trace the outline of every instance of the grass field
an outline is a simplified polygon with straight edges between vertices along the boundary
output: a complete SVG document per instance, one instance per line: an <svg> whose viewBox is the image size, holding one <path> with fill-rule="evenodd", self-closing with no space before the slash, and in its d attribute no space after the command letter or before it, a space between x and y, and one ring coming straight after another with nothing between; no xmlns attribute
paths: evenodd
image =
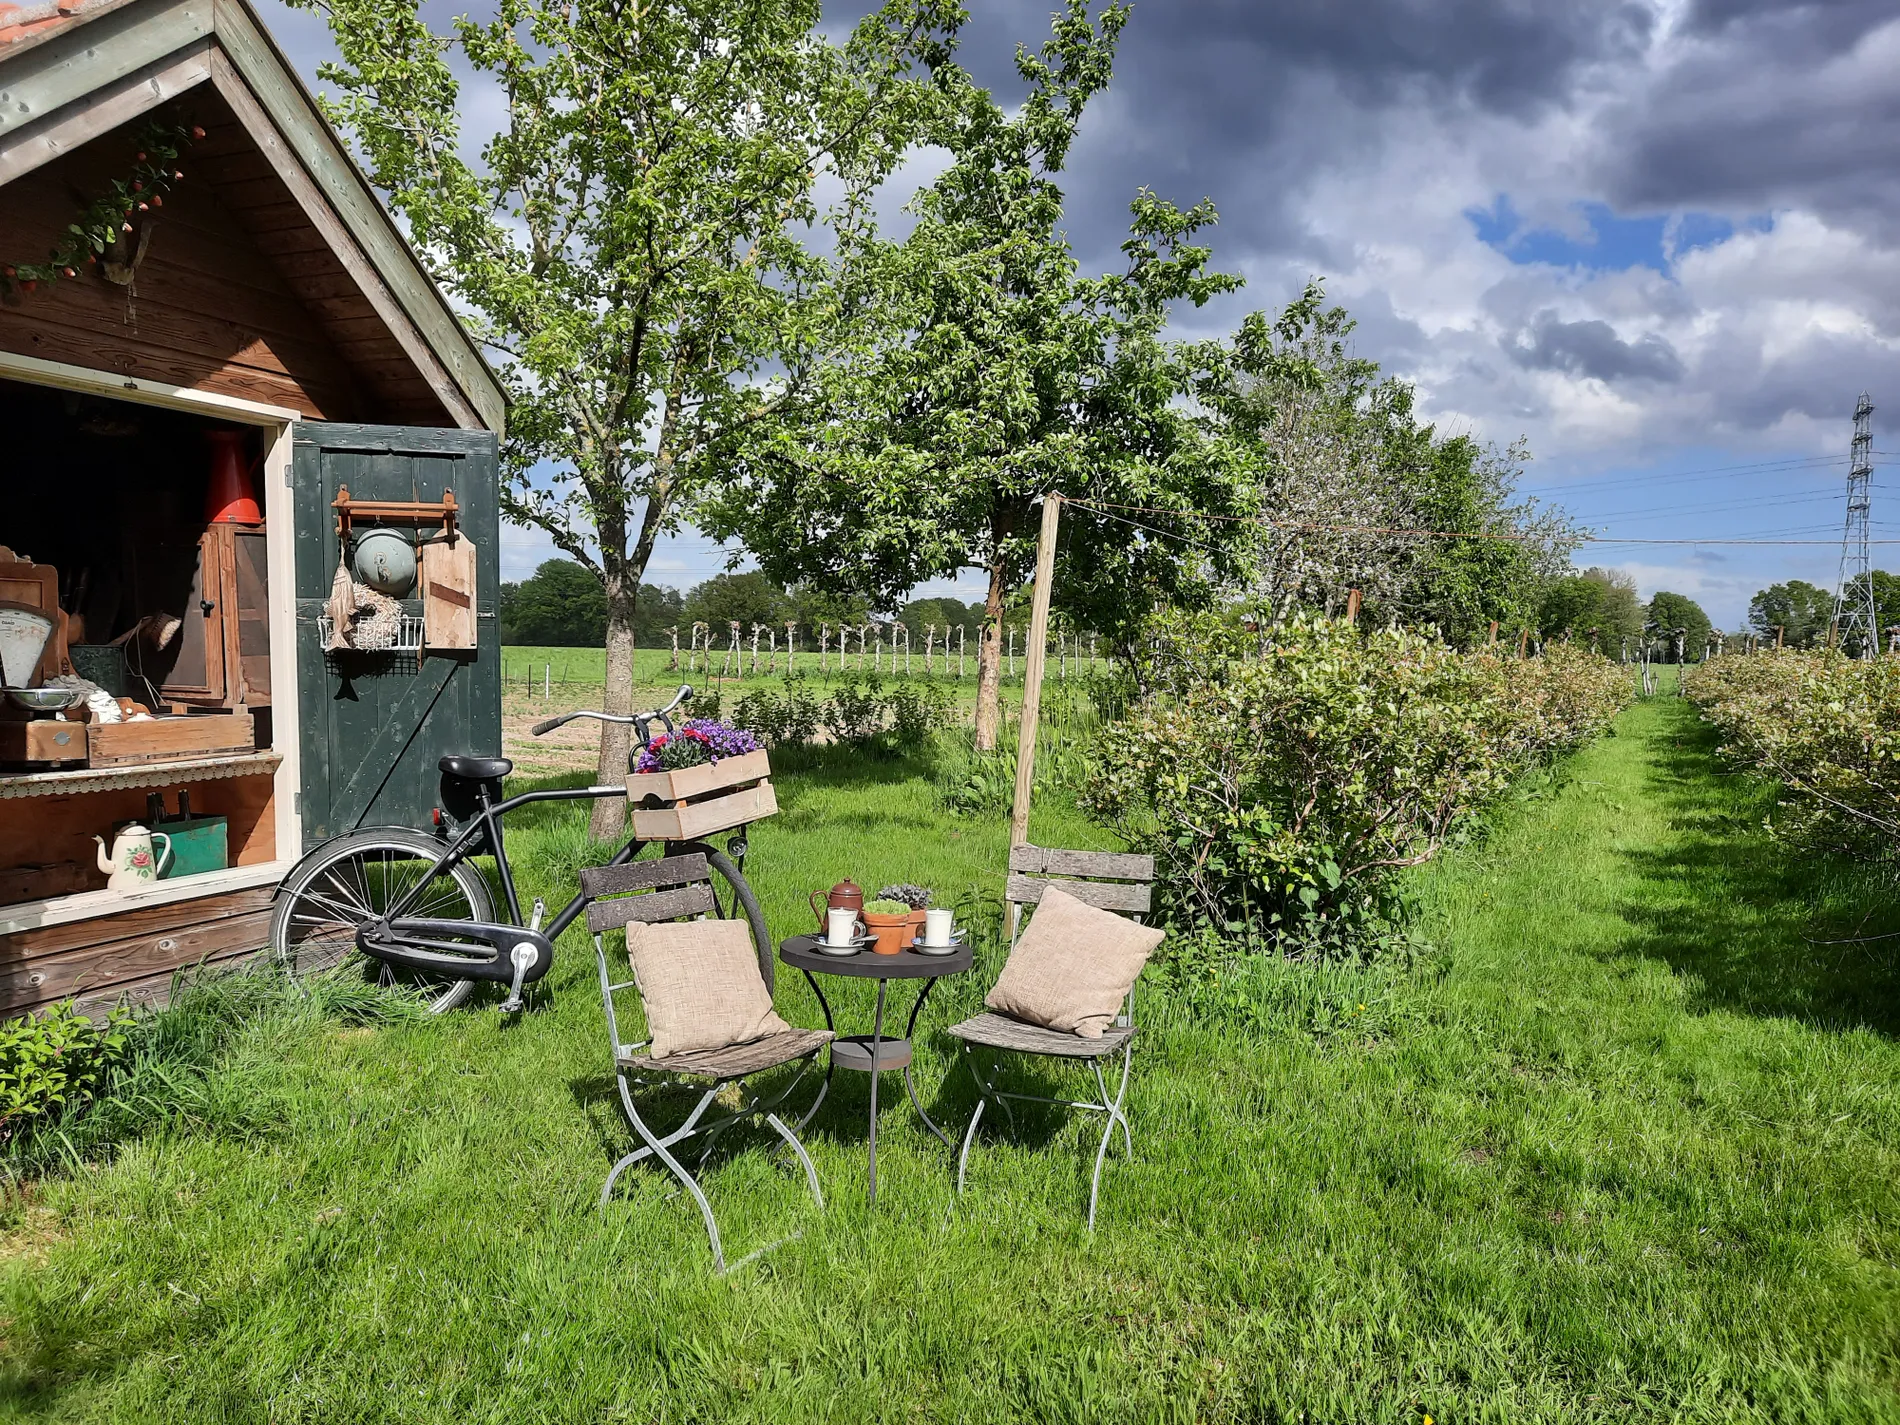
<svg viewBox="0 0 1900 1425"><path fill-rule="evenodd" d="M1131 1102L1137 1154L1108 1168L1099 1232L1082 1231L1093 1137L1055 1117L1024 1119L1024 1141L979 1146L966 1199L953 1196L950 1163L888 1086L876 1210L864 1203L864 1082L843 1075L809 1135L831 1205L823 1218L757 1146L721 1160L708 1177L734 1256L795 1231L803 1234L725 1278L714 1278L693 1208L640 1170L605 1213L593 1198L628 1133L615 1118L589 950L570 934L544 1004L512 1026L483 1009L432 1022L365 1028L287 1012L255 1020L226 1057L217 1101L249 1107L132 1144L111 1165L49 1181L8 1209L0 1411L19 1419L157 1421L1419 1421L1879 1421L1900 1418L1900 1000L1896 1000L1890 887L1786 858L1758 830L1768 792L1721 771L1689 706L1649 701L1416 883L1428 949L1413 967L1352 971L1269 965L1213 1019L1151 994ZM944 820L923 767L814 748L780 769L781 816L755 829L752 870L777 934L802 928L804 892L843 875L995 888L1005 845L1000 826ZM932 1003L919 1057L931 1111L960 1123L972 1104L940 1026L975 1003L998 964L992 943L975 974ZM587 850L570 811L524 837L529 881L563 896ZM1043 844L1092 844L1074 812L1051 806L1032 830ZM808 990L787 974L778 1001L793 1022L815 1022ZM846 997L841 1019L868 1019L868 999Z"/></svg>

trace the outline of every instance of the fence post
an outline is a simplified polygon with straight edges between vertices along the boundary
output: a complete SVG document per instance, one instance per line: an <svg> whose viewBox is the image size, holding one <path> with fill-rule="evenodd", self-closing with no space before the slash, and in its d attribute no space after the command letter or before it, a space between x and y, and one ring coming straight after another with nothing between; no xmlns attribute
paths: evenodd
<svg viewBox="0 0 1900 1425"><path fill-rule="evenodd" d="M1018 753L1010 832L1010 847L1026 844L1034 781L1034 768L1040 700L1048 634L1048 621L1061 496L1051 493L1044 497L1040 529L1025 673L1024 698L1018 733ZM1006 932L1013 941L1019 913L1018 907L1011 901Z"/></svg>

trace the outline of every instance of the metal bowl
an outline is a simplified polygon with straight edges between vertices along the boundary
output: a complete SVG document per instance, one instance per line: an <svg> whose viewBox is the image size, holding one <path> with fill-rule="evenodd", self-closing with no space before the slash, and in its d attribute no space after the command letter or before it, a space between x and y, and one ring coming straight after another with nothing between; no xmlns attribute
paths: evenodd
<svg viewBox="0 0 1900 1425"><path fill-rule="evenodd" d="M7 689L8 698L17 706L30 711L46 713L62 711L83 701L83 694L76 690L62 687L44 687L27 689Z"/></svg>

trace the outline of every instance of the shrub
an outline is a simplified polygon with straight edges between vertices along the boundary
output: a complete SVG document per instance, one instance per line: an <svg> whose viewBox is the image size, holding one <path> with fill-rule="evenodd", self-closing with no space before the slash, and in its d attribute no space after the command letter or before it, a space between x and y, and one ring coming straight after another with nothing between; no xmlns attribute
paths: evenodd
<svg viewBox="0 0 1900 1425"><path fill-rule="evenodd" d="M1685 670L1683 689L1721 736L1725 751L1737 760L1781 781L1790 792L1772 822L1776 833L1793 844L1890 864L1900 857L1895 838L1900 832L1900 659L1852 660L1838 650L1770 650L1759 654L1719 658Z"/></svg>
<svg viewBox="0 0 1900 1425"><path fill-rule="evenodd" d="M1538 666L1489 654L1463 655L1434 639L1400 631L1366 631L1342 622L1304 619L1277 631L1263 648L1257 637L1209 618L1176 621L1159 631L1165 643L1192 653L1169 663L1139 708L1100 737L1083 804L1129 842L1156 854L1164 913L1179 929L1210 929L1228 942L1296 954L1365 953L1385 943L1397 918L1396 872L1435 856L1462 818L1492 802L1525 767L1567 748L1607 724L1622 700L1624 680L1613 663L1570 649Z"/></svg>
<svg viewBox="0 0 1900 1425"><path fill-rule="evenodd" d="M948 724L951 713L951 696L941 684L905 681L894 686L887 700L892 740L901 750L914 750L923 746L935 730Z"/></svg>
<svg viewBox="0 0 1900 1425"><path fill-rule="evenodd" d="M113 1072L126 1056L129 1015L118 1009L99 1020L79 1014L69 1002L38 1013L0 1025L0 1147L9 1144L21 1132L41 1129L79 1115L107 1090Z"/></svg>
<svg viewBox="0 0 1900 1425"><path fill-rule="evenodd" d="M883 732L886 708L882 680L874 674L867 679L847 681L834 690L828 706L827 721L834 736L844 742L869 743Z"/></svg>
<svg viewBox="0 0 1900 1425"><path fill-rule="evenodd" d="M734 719L737 724L752 730L767 743L774 746L794 745L814 741L822 721L823 709L802 675L790 674L785 679L782 693L762 688L749 692L735 706Z"/></svg>

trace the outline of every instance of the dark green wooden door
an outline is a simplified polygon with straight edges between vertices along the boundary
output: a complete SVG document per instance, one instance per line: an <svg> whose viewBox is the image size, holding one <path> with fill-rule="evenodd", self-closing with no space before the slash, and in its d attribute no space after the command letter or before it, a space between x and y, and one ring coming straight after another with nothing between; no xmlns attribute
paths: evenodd
<svg viewBox="0 0 1900 1425"><path fill-rule="evenodd" d="M366 825L428 825L431 809L442 804L438 758L451 752L498 756L501 750L498 599L498 470L496 437L491 433L298 421L293 433L293 485L296 516L297 659L302 765L301 811L305 846ZM478 550L476 649L473 654L323 652L317 624L341 556L332 502L343 484L355 499L437 501L451 488L461 509L460 526ZM404 608L420 615L421 603L412 597Z"/></svg>

